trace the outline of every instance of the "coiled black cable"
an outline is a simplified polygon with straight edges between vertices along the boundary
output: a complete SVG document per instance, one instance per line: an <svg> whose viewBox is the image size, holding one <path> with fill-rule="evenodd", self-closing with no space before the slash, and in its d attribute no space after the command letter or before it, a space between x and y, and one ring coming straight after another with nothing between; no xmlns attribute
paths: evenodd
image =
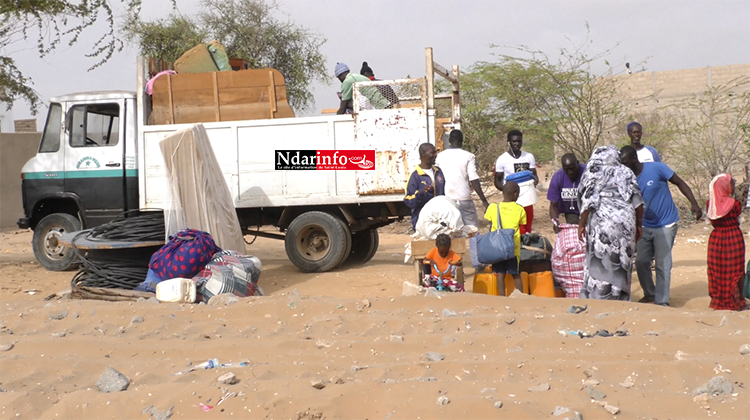
<svg viewBox="0 0 750 420"><path fill-rule="evenodd" d="M86 239L95 240L101 239L106 240L131 241L148 241L163 240L165 236L164 217L163 211L159 210L133 210L119 215L112 221L103 225L93 228ZM138 212L132 216L129 214Z"/></svg>
<svg viewBox="0 0 750 420"><path fill-rule="evenodd" d="M81 262L81 267L71 281L71 289L77 286L111 288L116 288L132 290L145 280L148 270L149 261L153 253L159 249L161 245L142 247L129 247L106 249L94 249L82 250L76 247L76 241L83 237L90 241L146 242L163 241L165 237L164 216L161 210L155 211L135 210L118 215L112 222L94 228L87 232L81 232L72 239L72 248Z"/></svg>
<svg viewBox="0 0 750 420"><path fill-rule="evenodd" d="M153 253L161 247L149 247L126 249L94 250L87 250L84 256L79 250L77 254L82 264L80 269L72 279L71 287L80 286L92 287L113 288L132 290L145 280L147 276L149 261Z"/></svg>

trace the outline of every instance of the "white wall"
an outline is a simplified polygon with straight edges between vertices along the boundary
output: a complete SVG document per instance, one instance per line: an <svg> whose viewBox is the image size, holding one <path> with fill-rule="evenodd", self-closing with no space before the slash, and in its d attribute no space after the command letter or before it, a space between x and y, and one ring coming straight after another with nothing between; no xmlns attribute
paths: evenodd
<svg viewBox="0 0 750 420"><path fill-rule="evenodd" d="M0 132L5 133L11 133L15 132L14 125L13 110L6 110L6 104L0 104Z"/></svg>

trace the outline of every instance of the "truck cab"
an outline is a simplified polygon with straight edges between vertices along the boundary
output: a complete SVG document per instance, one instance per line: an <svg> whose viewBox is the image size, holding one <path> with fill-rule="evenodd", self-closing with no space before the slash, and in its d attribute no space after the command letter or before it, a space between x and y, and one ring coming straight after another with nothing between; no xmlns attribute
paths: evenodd
<svg viewBox="0 0 750 420"><path fill-rule="evenodd" d="M35 231L32 242L35 256L42 266L55 271L69 268L75 259L74 251L58 243L58 238L65 233L93 227L109 222L121 213L138 208L139 200L136 161L136 147L135 118L136 96L133 92L109 91L72 94L52 98L38 153L23 166L22 177L23 206L25 217L17 221L20 228L31 228Z"/></svg>

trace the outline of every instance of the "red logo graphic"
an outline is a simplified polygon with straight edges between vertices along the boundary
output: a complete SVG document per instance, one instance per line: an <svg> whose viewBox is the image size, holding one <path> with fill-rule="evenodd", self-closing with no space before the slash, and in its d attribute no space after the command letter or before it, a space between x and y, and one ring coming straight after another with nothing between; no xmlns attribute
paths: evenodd
<svg viewBox="0 0 750 420"><path fill-rule="evenodd" d="M316 157L316 170L373 170L375 167L375 150L317 150Z"/></svg>
<svg viewBox="0 0 750 420"><path fill-rule="evenodd" d="M371 170L375 169L375 150L276 150L275 162L276 170Z"/></svg>

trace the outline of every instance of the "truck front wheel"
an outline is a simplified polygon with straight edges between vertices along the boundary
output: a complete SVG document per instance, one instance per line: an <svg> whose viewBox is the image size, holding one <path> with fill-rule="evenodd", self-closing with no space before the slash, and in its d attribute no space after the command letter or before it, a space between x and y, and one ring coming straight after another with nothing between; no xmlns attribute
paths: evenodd
<svg viewBox="0 0 750 420"><path fill-rule="evenodd" d="M64 234L74 232L80 230L81 224L77 218L69 214L63 213L54 213L43 218L37 225L34 230L32 243L34 255L39 263L48 270L53 271L64 271L70 269L75 265L76 255L72 248L66 248L59 241L60 236Z"/></svg>
<svg viewBox="0 0 750 420"><path fill-rule="evenodd" d="M303 213L294 219L288 227L285 238L285 249L288 257L293 264L300 269L307 272L323 272L331 270L343 262L351 251L351 234L347 225L333 215L317 211Z"/></svg>

